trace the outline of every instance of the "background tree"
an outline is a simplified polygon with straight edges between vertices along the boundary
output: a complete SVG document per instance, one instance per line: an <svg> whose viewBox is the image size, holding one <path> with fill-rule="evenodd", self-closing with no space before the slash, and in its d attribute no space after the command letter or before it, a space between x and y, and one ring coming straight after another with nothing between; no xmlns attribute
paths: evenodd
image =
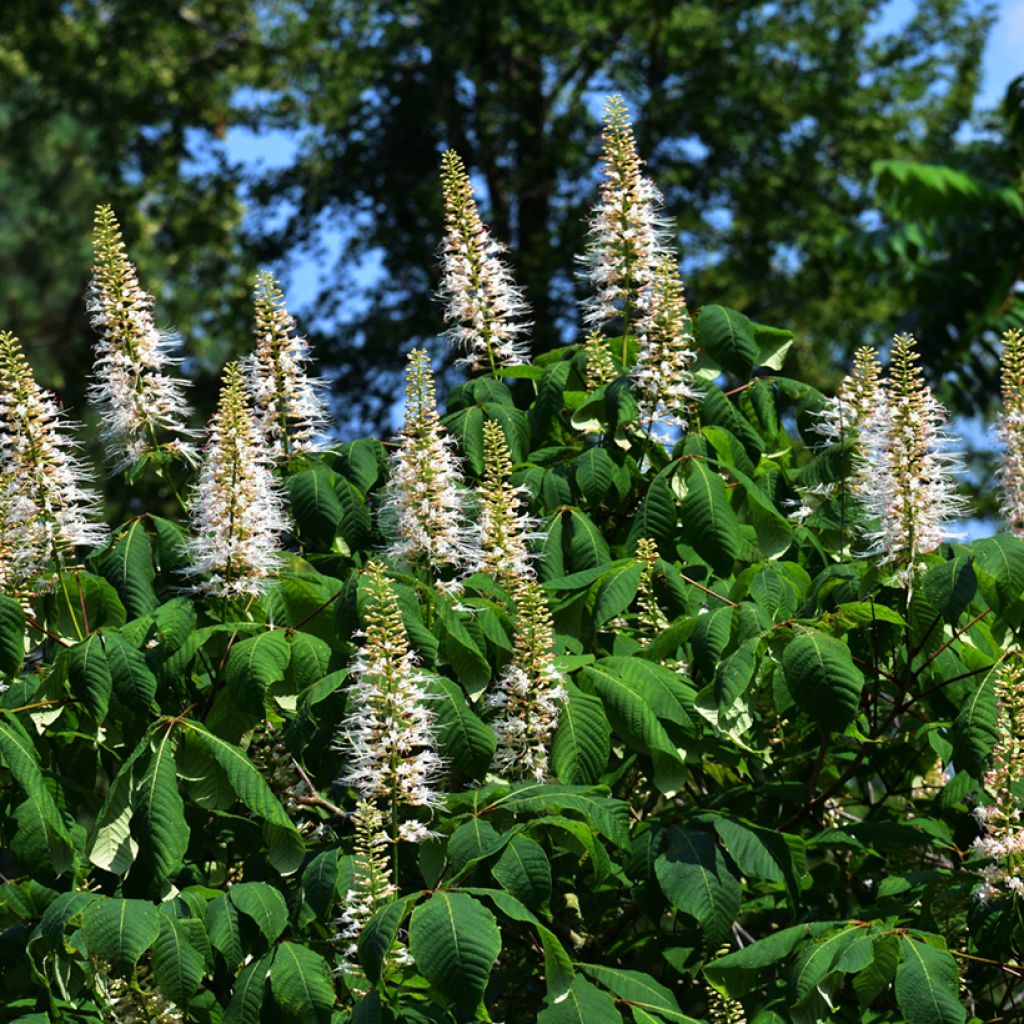
<svg viewBox="0 0 1024 1024"><path fill-rule="evenodd" d="M205 379L216 362L248 345L240 312L259 264L285 262L298 248L312 249L324 268L321 293L305 312L325 363L339 375L334 394L363 415L385 415L395 394L396 351L440 334L435 253L442 227L436 172L441 151L451 145L465 157L494 233L510 242L516 271L533 309L536 351L575 337L577 287L564 256L582 250L597 153L595 120L606 92L621 91L643 127L639 141L679 233L691 303L710 295L768 322L784 318L798 330L797 356L823 380L835 350L888 331L903 305L900 292L865 278L835 246L836 235L856 229L875 204L870 173L876 159L941 161L970 113L989 16L976 0L920 0L910 23L887 35L875 28L885 0L656 2L521 0L457 6L434 0L263 0L242 5L219 0L138 5L122 0L31 3L14 0L0 14L0 181L9 208L0 240L0 319L38 346L61 352L50 373L58 385L82 377L88 336L80 295L88 274L88 225L94 203L109 200L125 222L127 242L142 271L170 283L158 300L158 316L181 327L199 360L188 371ZM224 138L237 127L284 130L299 144L296 157L282 170L244 169L232 160ZM338 234L342 241L335 265L327 256Z"/></svg>

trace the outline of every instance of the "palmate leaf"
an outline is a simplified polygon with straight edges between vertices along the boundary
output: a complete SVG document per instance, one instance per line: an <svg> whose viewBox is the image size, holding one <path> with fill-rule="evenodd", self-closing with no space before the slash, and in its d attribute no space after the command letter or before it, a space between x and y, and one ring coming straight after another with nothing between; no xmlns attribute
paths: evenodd
<svg viewBox="0 0 1024 1024"><path fill-rule="evenodd" d="M721 943L728 934L739 907L741 896L740 882L730 871L714 837L705 832L687 828L672 828L662 852L656 859L655 872L663 892L672 905L695 919L704 933L709 947Z"/></svg>
<svg viewBox="0 0 1024 1024"><path fill-rule="evenodd" d="M228 898L235 908L253 919L270 945L282 934L288 922L288 909L283 896L276 888L264 882L243 882L232 885L228 891Z"/></svg>
<svg viewBox="0 0 1024 1024"><path fill-rule="evenodd" d="M577 490L589 506L598 506L611 488L618 469L606 450L600 447L593 447L588 449L575 459L572 465L574 483Z"/></svg>
<svg viewBox="0 0 1024 1024"><path fill-rule="evenodd" d="M493 730L471 711L461 687L443 677L433 677L430 682L431 692L437 698L432 703L436 718L438 749L463 776L470 778L482 778L490 765L496 748L496 736Z"/></svg>
<svg viewBox="0 0 1024 1024"><path fill-rule="evenodd" d="M676 999L670 990L645 973L594 964L580 964L581 969L594 980L631 1005L656 1014L659 1019L680 1024L698 1024L695 1020L682 1012Z"/></svg>
<svg viewBox="0 0 1024 1024"><path fill-rule="evenodd" d="M232 998L224 1014L224 1024L259 1024L261 1008L265 997L266 983L272 959L272 953L267 955L245 966L235 982Z"/></svg>
<svg viewBox="0 0 1024 1024"><path fill-rule="evenodd" d="M287 940L277 947L270 971L271 990L277 1003L296 1020L304 1023L312 1020L329 1021L336 998L330 967L322 956L307 947Z"/></svg>
<svg viewBox="0 0 1024 1024"><path fill-rule="evenodd" d="M344 513L334 486L337 474L321 465L313 469L301 471L287 476L287 487L293 516L301 536L320 546L329 547L334 538Z"/></svg>
<svg viewBox="0 0 1024 1024"><path fill-rule="evenodd" d="M109 668L113 693L125 708L136 714L141 714L148 708L155 708L157 681L141 652L129 644L119 633L103 633L101 639L106 661Z"/></svg>
<svg viewBox="0 0 1024 1024"><path fill-rule="evenodd" d="M667 557L673 556L678 538L677 524L678 512L676 500L669 478L672 468L668 467L651 481L630 524L627 544L633 547L641 537L648 537L656 542L660 551Z"/></svg>
<svg viewBox="0 0 1024 1024"><path fill-rule="evenodd" d="M599 628L608 621L627 609L636 597L643 569L640 565L634 562L612 571L598 584L592 619L594 627Z"/></svg>
<svg viewBox="0 0 1024 1024"><path fill-rule="evenodd" d="M491 870L493 878L513 896L528 907L548 913L552 886L551 864L541 845L526 835L515 835L510 840Z"/></svg>
<svg viewBox="0 0 1024 1024"><path fill-rule="evenodd" d="M304 897L318 918L324 918L334 901L339 874L338 850L325 850L312 859L303 871L301 884Z"/></svg>
<svg viewBox="0 0 1024 1024"><path fill-rule="evenodd" d="M222 893L213 899L206 905L205 914L207 932L212 946L221 953L229 970L234 971L241 965L244 955L238 909L228 899L227 894Z"/></svg>
<svg viewBox="0 0 1024 1024"><path fill-rule="evenodd" d="M399 929L411 905L419 897L415 896L408 896L393 901L377 911L371 919L364 927L358 938L358 950L359 958L369 980L376 985L380 977L387 958L394 946Z"/></svg>
<svg viewBox="0 0 1024 1024"><path fill-rule="evenodd" d="M514 921L531 925L536 931L543 950L546 986L549 998L558 999L570 989L575 977L572 961L556 935L549 929L520 901L510 893L498 889L470 888L466 892L489 899L500 913Z"/></svg>
<svg viewBox="0 0 1024 1024"><path fill-rule="evenodd" d="M82 703L97 722L102 722L106 716L112 691L112 681L101 634L94 634L72 648L68 656L68 678L71 694Z"/></svg>
<svg viewBox="0 0 1024 1024"><path fill-rule="evenodd" d="M944 949L940 949L905 934L901 941L901 953L895 979L895 990L898 1007L909 1024L963 1024L966 1014L959 997L960 976L954 958Z"/></svg>
<svg viewBox="0 0 1024 1024"><path fill-rule="evenodd" d="M852 721L857 712L864 683L863 673L854 665L849 647L839 639L820 633L798 635L787 646L783 655L783 668L786 685L800 709L810 716L824 730L842 730Z"/></svg>
<svg viewBox="0 0 1024 1024"><path fill-rule="evenodd" d="M110 961L117 969L130 970L157 939L160 932L161 915L155 906L147 901L135 899L108 898L89 904L82 916L82 931L91 954Z"/></svg>
<svg viewBox="0 0 1024 1024"><path fill-rule="evenodd" d="M501 936L493 914L472 897L464 893L438 891L414 909L409 926L410 950L416 965L434 988L455 1005L471 1012L480 1008L491 970L502 948Z"/></svg>
<svg viewBox="0 0 1024 1024"><path fill-rule="evenodd" d="M4 594L0 594L0 675L14 675L19 671L24 657L25 614L19 602L13 598Z"/></svg>
<svg viewBox="0 0 1024 1024"><path fill-rule="evenodd" d="M682 539L688 544L721 576L727 576L743 548L743 540L736 515L731 505L724 481L703 460L694 458L688 461L685 477L687 492L682 504L681 515L684 526Z"/></svg>
<svg viewBox="0 0 1024 1024"><path fill-rule="evenodd" d="M957 765L977 778L981 777L987 765L987 760L998 737L997 719L998 715L995 694L995 687L998 676L998 668L994 667L992 671L985 674L961 707L953 723L952 733L954 748L954 758Z"/></svg>
<svg viewBox="0 0 1024 1024"><path fill-rule="evenodd" d="M713 359L718 366L730 372L743 381L748 380L760 353L753 323L747 316L733 309L717 305L709 305L701 308L696 321L696 338L700 349Z"/></svg>
<svg viewBox="0 0 1024 1024"><path fill-rule="evenodd" d="M178 920L162 913L159 924L160 931L152 950L153 971L159 986L165 996L180 1006L184 1006L197 990L206 970L204 955L188 939L193 926L202 928L201 922L190 919Z"/></svg>
<svg viewBox="0 0 1024 1024"><path fill-rule="evenodd" d="M148 733L142 738L133 751L121 764L96 817L88 845L89 861L102 869L118 875L126 874L138 853L138 842L131 831L132 804L136 786L142 769L140 762L150 750L150 737Z"/></svg>
<svg viewBox="0 0 1024 1024"><path fill-rule="evenodd" d="M73 847L71 838L43 776L36 749L28 735L12 713L4 711L0 713L0 756L15 780L22 788L33 805L45 834L53 870L60 875L72 865Z"/></svg>
<svg viewBox="0 0 1024 1024"><path fill-rule="evenodd" d="M115 587L129 615L133 619L151 612L158 606L159 600L154 589L155 572L151 540L145 529L145 520L140 517L128 523L118 535L100 564L99 569L104 578Z"/></svg>
<svg viewBox="0 0 1024 1024"><path fill-rule="evenodd" d="M178 735L176 731L166 730L151 740L151 750L147 767L132 801L132 833L141 837L141 853L131 879L138 875L157 887L180 868L188 847L190 831L184 815L184 804L178 789L175 753Z"/></svg>
<svg viewBox="0 0 1024 1024"><path fill-rule="evenodd" d="M596 782L607 765L611 747L611 729L601 701L597 698L585 693L572 683L568 683L566 700L562 703L557 730L553 738L550 755L551 768L559 781L568 784L586 784Z"/></svg>
<svg viewBox="0 0 1024 1024"><path fill-rule="evenodd" d="M283 630L268 630L257 635L235 643L229 653L225 669L225 676L229 693L240 708L253 714L262 715L267 687L284 679L291 655L291 649Z"/></svg>
<svg viewBox="0 0 1024 1024"><path fill-rule="evenodd" d="M296 828L260 773L241 749L213 734L196 722L182 721L182 726L190 730L197 740L205 747L224 770L233 789L241 802L253 813L263 821L270 862L280 874L290 874L300 866L304 855L304 843Z"/></svg>
<svg viewBox="0 0 1024 1024"><path fill-rule="evenodd" d="M621 1024L623 1018L617 1009L611 996L605 991L601 990L581 976L576 976L563 1001L553 1003L540 1012L537 1018L537 1024Z"/></svg>

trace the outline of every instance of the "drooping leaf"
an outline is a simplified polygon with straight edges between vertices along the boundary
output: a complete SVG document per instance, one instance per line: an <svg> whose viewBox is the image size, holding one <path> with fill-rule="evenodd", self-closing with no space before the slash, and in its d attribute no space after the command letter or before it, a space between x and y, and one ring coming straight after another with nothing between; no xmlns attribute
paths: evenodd
<svg viewBox="0 0 1024 1024"><path fill-rule="evenodd" d="M492 968L502 948L501 935L493 915L474 898L463 893L438 891L414 909L410 922L410 951L417 966L435 989L457 1006L473 1012L480 1006Z"/></svg>
<svg viewBox="0 0 1024 1024"><path fill-rule="evenodd" d="M950 953L904 934L901 941L901 955L895 978L895 992L898 1006L909 1024L963 1024L966 1013L959 997L960 977L955 961Z"/></svg>
<svg viewBox="0 0 1024 1024"><path fill-rule="evenodd" d="M553 1003L541 1011L537 1018L537 1024L621 1024L622 1017L609 994L593 985L581 976L576 976L566 996L562 1001Z"/></svg>
<svg viewBox="0 0 1024 1024"><path fill-rule="evenodd" d="M536 841L525 835L517 835L512 837L491 870L494 878L503 888L528 907L547 913L552 887L551 864L542 847Z"/></svg>
<svg viewBox="0 0 1024 1024"><path fill-rule="evenodd" d="M166 997L180 1006L185 1006L197 990L206 970L205 960L201 952L189 941L190 925L202 927L201 923L190 919L179 920L166 915L160 915L160 933L154 944L152 954L154 975L161 990Z"/></svg>
<svg viewBox="0 0 1024 1024"><path fill-rule="evenodd" d="M585 693L570 682L566 687L567 697L561 708L558 726L552 741L550 760L552 770L561 782L569 784L584 784L596 782L607 765L611 743L611 729L601 701L597 698Z"/></svg>
<svg viewBox="0 0 1024 1024"><path fill-rule="evenodd" d="M129 615L133 618L151 613L158 605L159 601L154 588L155 573L151 540L145 529L145 520L140 517L129 523L115 539L100 566L100 572L116 589Z"/></svg>
<svg viewBox="0 0 1024 1024"><path fill-rule="evenodd" d="M469 778L482 778L490 765L496 748L496 736L493 730L472 711L461 688L443 676L431 679L431 688L437 699L431 703L436 715L438 748L462 775Z"/></svg>
<svg viewBox="0 0 1024 1024"><path fill-rule="evenodd" d="M696 337L698 345L722 368L744 381L748 380L759 357L759 347L755 336L753 323L744 314L726 307L715 305L701 307L696 322Z"/></svg>
<svg viewBox="0 0 1024 1024"><path fill-rule="evenodd" d="M288 921L288 910L284 898L278 889L266 883L260 882L241 882L231 886L228 891L228 897L235 908L254 920L270 945L283 933Z"/></svg>
<svg viewBox="0 0 1024 1024"><path fill-rule="evenodd" d="M727 576L742 549L742 540L736 515L731 505L724 481L702 459L691 459L688 463L685 476L687 492L682 504L681 515L684 526L682 539L693 547L697 552L719 575Z"/></svg>
<svg viewBox="0 0 1024 1024"><path fill-rule="evenodd" d="M299 1021L329 1021L336 999L330 967L322 956L305 946L291 941L284 941L277 947L270 971L271 990L277 1003Z"/></svg>
<svg viewBox="0 0 1024 1024"><path fill-rule="evenodd" d="M225 671L228 690L238 707L257 715L263 715L265 693L269 686L284 679L291 655L291 649L282 630L268 630L255 636L239 641L233 645L228 656Z"/></svg>
<svg viewBox="0 0 1024 1024"><path fill-rule="evenodd" d="M141 837L141 856L138 861L138 872L144 875L147 882L157 886L172 875L181 867L189 842L190 831L184 815L184 803L179 792L175 755L178 732L166 730L152 739L148 764L132 802L132 815L133 832Z"/></svg>
<svg viewBox="0 0 1024 1024"><path fill-rule="evenodd" d="M82 914L82 930L91 953L112 962L118 969L130 970L156 940L160 932L161 916L155 906L146 900L111 898L91 903Z"/></svg>
<svg viewBox="0 0 1024 1024"><path fill-rule="evenodd" d="M652 1012L660 1019L681 1024L698 1024L695 1020L682 1012L676 999L669 990L646 973L594 964L580 964L581 969L593 979L630 1004Z"/></svg>
<svg viewBox="0 0 1024 1024"><path fill-rule="evenodd" d="M825 730L841 730L852 721L857 712L864 683L863 674L853 662L849 647L838 639L821 633L805 634L793 638L783 653L783 668L786 685L798 706Z"/></svg>
<svg viewBox="0 0 1024 1024"><path fill-rule="evenodd" d="M17 600L5 594L0 594L0 675L14 675L19 671L24 657L25 612Z"/></svg>
<svg viewBox="0 0 1024 1024"><path fill-rule="evenodd" d="M267 955L245 966L235 981L232 998L224 1014L224 1024L259 1024L260 1013L265 995L266 982L270 969L272 954Z"/></svg>

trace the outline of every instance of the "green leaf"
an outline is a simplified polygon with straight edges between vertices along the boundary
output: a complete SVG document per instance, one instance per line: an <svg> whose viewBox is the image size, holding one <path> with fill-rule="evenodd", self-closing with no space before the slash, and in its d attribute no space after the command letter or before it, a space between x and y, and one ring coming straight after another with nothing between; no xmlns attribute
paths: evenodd
<svg viewBox="0 0 1024 1024"><path fill-rule="evenodd" d="M719 945L729 933L740 904L742 886L729 870L724 858L713 837L705 832L687 828L671 828L663 851L655 860L655 871L662 890L673 906L694 918L704 932L708 946Z"/></svg>
<svg viewBox="0 0 1024 1024"><path fill-rule="evenodd" d="M8 595L0 594L0 675L15 675L20 670L24 657L25 614L19 602Z"/></svg>
<svg viewBox="0 0 1024 1024"><path fill-rule="evenodd" d="M282 1008L304 1024L312 1019L320 1021L329 1021L336 999L330 967L323 957L304 946L290 941L280 943L276 950L270 972L271 989L275 999Z"/></svg>
<svg viewBox="0 0 1024 1024"><path fill-rule="evenodd" d="M609 620L629 608L636 596L643 570L641 565L634 562L612 572L602 581L598 589L592 617L593 626L598 629Z"/></svg>
<svg viewBox="0 0 1024 1024"><path fill-rule="evenodd" d="M573 463L574 482L577 490L590 506L595 507L599 505L611 488L617 468L606 450L600 447L592 447L583 452Z"/></svg>
<svg viewBox="0 0 1024 1024"><path fill-rule="evenodd" d="M800 891L799 877L806 871L804 841L797 835L788 835L747 822L741 822L734 819L715 816L712 823L743 876L752 878L785 883L794 906L799 903ZM794 848L801 859L800 867L794 863Z"/></svg>
<svg viewBox="0 0 1024 1024"><path fill-rule="evenodd" d="M183 721L182 726L192 731L198 741L204 745L225 771L232 788L240 800L255 814L263 820L270 862L281 874L290 874L300 866L304 855L304 842L285 811L259 772L241 749L214 735L195 722Z"/></svg>
<svg viewBox="0 0 1024 1024"><path fill-rule="evenodd" d="M587 514L578 509L568 509L563 517L564 541L572 570L577 571L600 565L611 560L610 550L601 532Z"/></svg>
<svg viewBox="0 0 1024 1024"><path fill-rule="evenodd" d="M234 973L242 962L244 956L238 912L234 906L228 899L226 894L221 894L206 904L205 913L207 931L211 943L223 956L228 969Z"/></svg>
<svg viewBox="0 0 1024 1024"><path fill-rule="evenodd" d="M725 711L731 708L746 691L754 677L758 663L758 641L756 637L745 641L718 665L714 679L715 696L720 710Z"/></svg>
<svg viewBox="0 0 1024 1024"><path fill-rule="evenodd" d="M622 1024L622 1016L616 1008L613 999L606 993L589 982L581 976L577 976L564 999L546 1007L537 1015L537 1024Z"/></svg>
<svg viewBox="0 0 1024 1024"><path fill-rule="evenodd" d="M152 959L154 975L163 994L179 1006L185 1006L197 990L206 970L205 958L189 941L190 925L202 927L201 923L190 919L180 920L161 914L160 919L160 933L153 946Z"/></svg>
<svg viewBox="0 0 1024 1024"><path fill-rule="evenodd" d="M786 647L783 656L783 668L786 685L798 706L826 731L844 729L856 716L864 683L863 673L854 665L848 646L840 640L820 633L798 635Z"/></svg>
<svg viewBox="0 0 1024 1024"><path fill-rule="evenodd" d="M696 321L696 338L699 348L706 353L722 368L744 381L750 378L753 367L761 355L755 335L753 323L744 314L732 309L716 305L702 306Z"/></svg>
<svg viewBox="0 0 1024 1024"><path fill-rule="evenodd" d="M275 887L262 882L243 882L232 885L228 891L228 897L234 907L254 920L270 945L283 933L288 921L288 910L283 896Z"/></svg>
<svg viewBox="0 0 1024 1024"><path fill-rule="evenodd" d="M132 818L133 834L140 836L142 856L137 861L138 867L132 875L134 881L137 875L156 886L176 873L181 866L188 847L190 832L184 816L184 804L178 789L177 772L174 756L178 733L170 730L164 730L163 734L154 740L147 768L132 802L134 812Z"/></svg>
<svg viewBox="0 0 1024 1024"><path fill-rule="evenodd" d="M291 655L291 649L283 630L268 630L257 635L235 643L228 656L225 673L228 690L238 707L255 715L263 716L266 690L269 686L284 679Z"/></svg>
<svg viewBox="0 0 1024 1024"><path fill-rule="evenodd" d="M671 468L667 468L651 481L630 524L627 545L633 548L641 537L648 537L656 542L660 551L667 557L672 557L679 539L677 526L678 520L678 510L675 497L669 478Z"/></svg>
<svg viewBox="0 0 1024 1024"><path fill-rule="evenodd" d="M961 707L953 723L952 729L954 749L953 755L957 764L976 778L981 778L987 766L988 759L999 735L998 722L998 711L995 696L995 687L998 677L998 668L994 668L984 675Z"/></svg>
<svg viewBox="0 0 1024 1024"><path fill-rule="evenodd" d="M459 680L471 698L475 699L481 695L491 680L491 666L456 611L443 601L437 603L438 622L441 628L444 653Z"/></svg>
<svg viewBox="0 0 1024 1024"><path fill-rule="evenodd" d="M103 627L116 628L126 624L126 612L114 587L105 578L80 570L75 570L62 573L59 585L60 594L57 600L57 617L58 631L65 636L79 635L87 631L91 632Z"/></svg>
<svg viewBox="0 0 1024 1024"><path fill-rule="evenodd" d="M400 926L411 903L416 900L417 896L409 896L395 900L378 910L363 928L358 938L358 951L359 959L371 983L377 984L383 971L386 960L394 946Z"/></svg>
<svg viewBox="0 0 1024 1024"><path fill-rule="evenodd" d="M456 828L449 838L447 845L447 856L453 872L458 874L471 863L487 857L496 852L509 840L509 836L498 832L489 822L475 815Z"/></svg>
<svg viewBox="0 0 1024 1024"><path fill-rule="evenodd" d="M963 1024L966 1014L959 998L959 974L953 957L946 951L905 935L901 942L901 957L896 971L895 990L897 1004L909 1024Z"/></svg>
<svg viewBox="0 0 1024 1024"><path fill-rule="evenodd" d="M597 698L585 693L569 681L566 685L567 696L562 705L557 729L552 741L550 760L552 770L560 782L568 784L586 784L596 782L607 765L611 747L611 729L601 701Z"/></svg>
<svg viewBox="0 0 1024 1024"><path fill-rule="evenodd" d="M694 1019L683 1013L671 991L645 973L593 964L580 964L581 968L593 979L603 985L621 999L630 1004L652 1012L662 1019L680 1024L698 1024Z"/></svg>
<svg viewBox="0 0 1024 1024"><path fill-rule="evenodd" d="M292 513L301 535L319 546L330 547L344 513L334 486L337 474L323 466L289 475L286 479Z"/></svg>
<svg viewBox="0 0 1024 1024"><path fill-rule="evenodd" d="M102 722L106 716L112 691L112 677L104 648L102 634L94 634L71 649L68 656L68 679L71 694L81 702L97 722Z"/></svg>
<svg viewBox="0 0 1024 1024"><path fill-rule="evenodd" d="M537 1017L537 1024L621 1024L622 1016L616 1008L613 1000L607 993L596 987L582 977L577 976L564 999L546 1007Z"/></svg>
<svg viewBox="0 0 1024 1024"><path fill-rule="evenodd" d="M71 866L73 851L72 841L52 795L44 779L35 747L30 738L12 713L4 711L0 720L0 755L15 780L22 788L31 802L44 832L53 870L59 875Z"/></svg>
<svg viewBox="0 0 1024 1024"><path fill-rule="evenodd" d="M133 713L140 714L147 708L156 708L157 681L141 652L132 646L121 636L115 633L103 633L101 639L107 664L109 668L113 692L122 705Z"/></svg>
<svg viewBox="0 0 1024 1024"><path fill-rule="evenodd" d="M145 900L109 898L94 903L87 907L82 916L82 931L91 954L110 961L120 970L130 970L155 941L160 933L161 916L157 908Z"/></svg>
<svg viewBox="0 0 1024 1024"><path fill-rule="evenodd" d="M138 851L138 840L132 835L131 824L133 799L137 783L139 761L150 752L150 735L145 734L133 751L120 765L96 817L88 846L89 861L102 869L118 875L126 874L134 861Z"/></svg>
<svg viewBox="0 0 1024 1024"><path fill-rule="evenodd" d="M158 606L159 600L154 588L155 573L150 536L146 532L144 519L140 517L129 523L115 539L100 566L100 572L116 589L126 610L133 619L148 614Z"/></svg>
<svg viewBox="0 0 1024 1024"><path fill-rule="evenodd" d="M418 905L412 913L409 931L411 953L417 966L433 987L457 1006L479 1014L491 970L502 948L501 935L493 915L471 896L456 892L435 892L427 901Z"/></svg>
<svg viewBox="0 0 1024 1024"><path fill-rule="evenodd" d="M271 953L245 966L235 982L232 998L224 1014L224 1024L259 1024L261 1010L265 994L266 982L271 962Z"/></svg>
<svg viewBox="0 0 1024 1024"><path fill-rule="evenodd" d="M339 871L338 850L326 850L314 857L302 873L302 889L306 900L319 919L324 919L334 902Z"/></svg>
<svg viewBox="0 0 1024 1024"><path fill-rule="evenodd" d="M724 481L700 459L695 458L688 461L686 476L687 492L682 504L681 515L684 525L683 538L720 576L728 576L743 547L739 524L731 505Z"/></svg>
<svg viewBox="0 0 1024 1024"><path fill-rule="evenodd" d="M498 860L492 868L492 875L501 886L528 907L548 913L552 884L551 865L542 847L534 840L524 835L515 835L508 843Z"/></svg>
<svg viewBox="0 0 1024 1024"><path fill-rule="evenodd" d="M544 958L545 979L549 998L558 999L568 991L572 984L575 976L571 959L559 940L523 903L504 890L473 888L466 891L476 895L483 896L491 901L500 912L514 921L530 924L536 931L541 942Z"/></svg>
<svg viewBox="0 0 1024 1024"><path fill-rule="evenodd" d="M470 708L460 687L444 677L434 677L431 681L431 691L436 698L431 705L436 715L436 735L439 752L448 759L463 776L470 778L482 778L490 765L496 748L496 736L493 730L476 716Z"/></svg>
<svg viewBox="0 0 1024 1024"><path fill-rule="evenodd" d="M1002 617L1014 625L1019 623L1021 616L1021 600L1024 595L1024 541L1014 536L1002 535L975 541L972 547L976 557L975 565L979 588L987 603Z"/></svg>

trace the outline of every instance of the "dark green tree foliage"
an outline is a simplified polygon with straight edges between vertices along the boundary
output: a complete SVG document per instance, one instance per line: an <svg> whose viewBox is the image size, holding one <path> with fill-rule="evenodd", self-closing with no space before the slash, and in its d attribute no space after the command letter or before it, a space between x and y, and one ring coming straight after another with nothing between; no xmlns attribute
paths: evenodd
<svg viewBox="0 0 1024 1024"><path fill-rule="evenodd" d="M207 383L224 356L245 348L245 298L253 268L324 240L323 229L343 234L342 253L311 310L323 360L337 369L346 407L386 416L402 347L436 334L434 253L440 237L435 169L441 150L453 145L485 188L487 221L509 245L536 322L538 345L549 348L575 333L573 253L581 251L595 149L595 97L615 87L642 116L642 146L662 188L685 255L687 285L697 302L720 301L769 322L784 319L798 330L800 361L825 380L833 345L852 347L872 325L891 322L903 309L904 291L867 278L834 250L834 239L874 204L869 188L872 162L881 159L942 161L971 108L987 21L975 0L919 0L910 24L881 37L872 29L884 0L707 3L517 0L464 5L428 0L358 3L341 0L275 0L142 4L119 0L8 0L0 13L0 181L6 211L0 231L0 318L39 354L50 380L77 395L88 357L80 294L88 273L87 215L97 202L110 202L122 216L144 279L163 281L158 316L185 331L198 362L189 371ZM280 173L252 173L245 184L215 143L233 126L283 130L302 140L299 157ZM241 193L270 216L242 225ZM382 271L365 296L367 274ZM212 386L197 403L210 409Z"/></svg>

